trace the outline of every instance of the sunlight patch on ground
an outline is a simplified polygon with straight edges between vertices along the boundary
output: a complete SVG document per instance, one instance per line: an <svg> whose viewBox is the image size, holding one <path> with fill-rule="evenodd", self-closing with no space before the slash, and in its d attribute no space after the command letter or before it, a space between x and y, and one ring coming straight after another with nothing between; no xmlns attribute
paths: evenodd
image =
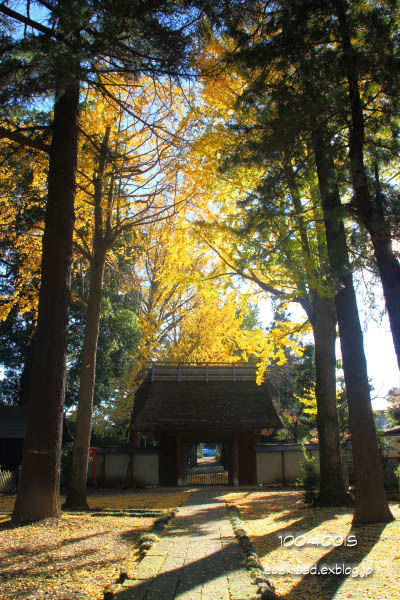
<svg viewBox="0 0 400 600"><path fill-rule="evenodd" d="M286 600L325 599L345 600L349 598L378 598L382 600L393 600L399 593L400 551L400 510L396 502L390 506L397 521L390 524L361 526L351 531L352 512L345 508L319 508L311 509L304 506L301 492L277 492L258 491L252 492L227 493L224 501L234 504L239 508L244 526L256 549L265 570L283 571L269 576L276 588L277 594ZM346 577L331 574L295 575L289 571L306 570L318 565L337 570L344 567L357 569ZM352 577L357 573L365 575L371 568L374 572L367 577ZM345 539L351 535L355 536L348 540L346 545Z"/></svg>
<svg viewBox="0 0 400 600"><path fill-rule="evenodd" d="M140 536L151 529L155 517L96 516L92 513L63 513L61 519L50 519L34 524L17 527L9 526L10 514L0 513L0 597L9 600L21 600L30 598L52 600L61 600L64 596L78 600L99 600L103 598L103 589L118 578L121 564L131 566L139 559L135 546ZM189 494L184 490L152 489L138 492L115 490L98 490L88 496L89 506L95 507L168 509L184 503ZM11 511L16 497L2 496L0 500L0 511Z"/></svg>
<svg viewBox="0 0 400 600"><path fill-rule="evenodd" d="M93 490L89 488L87 499L90 508L99 508L112 507L121 509L130 507L159 509L172 508L180 505L185 502L190 492L187 488L180 490L176 488L151 488L138 491L113 489L104 490L100 489ZM4 511L13 511L15 500L16 495L0 495L0 514ZM65 495L60 495L61 505L65 500Z"/></svg>

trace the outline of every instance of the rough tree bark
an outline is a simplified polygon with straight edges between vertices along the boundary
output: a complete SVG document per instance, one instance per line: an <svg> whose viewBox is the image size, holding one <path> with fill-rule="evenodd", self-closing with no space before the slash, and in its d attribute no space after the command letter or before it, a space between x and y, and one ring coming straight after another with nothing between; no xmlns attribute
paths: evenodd
<svg viewBox="0 0 400 600"><path fill-rule="evenodd" d="M29 398L29 384L32 377L33 362L34 356L34 351L35 335L34 331L31 331L30 336L25 349L24 364L19 383L19 392L18 403L21 405L27 405ZM32 328L33 330L33 323Z"/></svg>
<svg viewBox="0 0 400 600"><path fill-rule="evenodd" d="M102 248L98 248L93 258L90 270L90 289L87 307L87 312L80 378L80 385L75 436L74 437L71 476L65 506L70 508L87 507L86 494L87 473L91 431L93 398L95 378L97 345L101 307L103 277L105 258L105 252Z"/></svg>
<svg viewBox="0 0 400 600"><path fill-rule="evenodd" d="M317 411L317 425L320 453L320 483L317 503L321 506L329 506L348 505L351 501L347 491L343 475L339 436L339 427L336 403L336 357L335 348L337 323L334 299L321 296L318 291L314 289L301 303L312 326L315 346L316 393ZM296 212L301 244L303 253L311 259L311 250L307 233L307 228L302 215L302 209L300 197L297 190L294 173L291 168L287 166L286 174L293 202ZM314 272L313 277L317 278L318 274ZM325 269L322 263L320 269ZM325 262L321 256L321 263Z"/></svg>
<svg viewBox="0 0 400 600"><path fill-rule="evenodd" d="M355 510L353 523L389 522L393 519L384 492L383 471L379 453L371 404L366 362L363 344L363 339L348 255L343 219L343 209L338 188L334 163L329 152L329 148L319 128L314 126L312 133L312 140L323 210L329 259L333 277L338 289L335 299L337 317L338 321L344 373L348 402L356 489L355 494Z"/></svg>
<svg viewBox="0 0 400 600"><path fill-rule="evenodd" d="M391 232L389 224L385 218L383 206L378 197L373 201L369 188L364 161L364 117L359 85L356 56L352 45L346 11L346 6L343 0L335 0L334 4L338 19L344 57L343 63L348 85L351 120L349 140L349 153L350 165L354 195L354 205L358 218L370 234L371 239L382 285L398 364L400 369L400 265L392 247Z"/></svg>
<svg viewBox="0 0 400 600"><path fill-rule="evenodd" d="M60 512L59 493L61 443L63 416L66 354L70 291L70 270L72 254L72 237L74 218L75 177L76 167L79 102L79 84L72 84L65 89L59 89L56 94L49 164L47 201L42 255L38 321L35 342L32 376L29 388L29 416L25 438L22 469L13 517L14 521L20 523L58 516Z"/></svg>
<svg viewBox="0 0 400 600"><path fill-rule="evenodd" d="M94 182L94 230L92 255L90 267L89 294L86 313L86 322L80 374L80 384L76 428L73 447L72 467L67 498L64 506L71 508L87 507L86 495L88 460L90 444L93 400L96 369L96 359L103 287L104 268L110 233L110 215L106 214L105 219L102 207L103 201L103 192L110 128L107 126L100 152L98 172Z"/></svg>
<svg viewBox="0 0 400 600"><path fill-rule="evenodd" d="M317 412L317 424L320 454L320 485L317 503L322 506L350 505L351 500L347 492L343 475L339 435L339 427L336 400L336 355L335 351L336 333L336 315L334 299L322 297L315 293L312 302L312 313L309 318L312 325L315 345L316 390Z"/></svg>

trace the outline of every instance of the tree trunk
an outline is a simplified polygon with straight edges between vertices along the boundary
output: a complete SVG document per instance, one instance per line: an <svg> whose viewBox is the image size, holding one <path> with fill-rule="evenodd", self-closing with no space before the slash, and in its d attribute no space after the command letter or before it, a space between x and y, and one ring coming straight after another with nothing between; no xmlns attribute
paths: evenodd
<svg viewBox="0 0 400 600"><path fill-rule="evenodd" d="M57 91L54 108L53 134L50 152L48 180L48 192L42 250L41 279L38 320L34 352L34 364L30 384L29 403L29 416L25 439L21 477L13 517L14 521L20 523L60 516L59 491L61 443L63 416L67 340L70 293L70 271L72 255L72 237L74 218L74 205L79 103L79 84L71 84L67 89Z"/></svg>
<svg viewBox="0 0 400 600"><path fill-rule="evenodd" d="M94 181L94 223L93 252L90 267L89 295L86 314L86 323L80 375L80 385L76 426L76 430L73 447L72 466L68 494L65 504L68 508L87 507L86 495L88 462L91 432L93 399L96 369L96 359L99 330L104 270L109 234L110 214L107 214L105 225L102 205L103 199L104 174L106 165L110 128L107 126L99 156L99 163L97 176ZM106 229L104 234L104 224Z"/></svg>
<svg viewBox="0 0 400 600"><path fill-rule="evenodd" d="M315 290L301 303L313 328L315 350L317 420L320 460L320 485L317 503L322 506L335 506L349 504L350 499L347 493L343 476L339 438L339 427L336 403L336 356L335 352L336 332L336 319L335 304L333 298L323 297ZM302 216L302 209L300 197L297 190L293 170L287 166L286 175L297 217L301 243L304 255L310 259L312 258L305 221ZM327 266L321 260L321 270L325 271ZM318 272L314 272L313 277L318 278ZM288 156L287 165L291 161Z"/></svg>
<svg viewBox="0 0 400 600"><path fill-rule="evenodd" d="M95 379L97 346L99 329L105 256L104 246L95 250L90 270L90 287L86 318L86 323L80 375L80 385L76 426L73 449L71 477L65 506L70 508L87 507L86 495L88 460L90 443L92 416L92 409Z"/></svg>
<svg viewBox="0 0 400 600"><path fill-rule="evenodd" d="M336 356L335 352L336 332L336 317L335 306L333 298L324 298L315 293L313 299L313 316L311 320L315 343L316 390L317 412L317 425L319 442L320 464L320 485L317 503L321 506L336 506L350 503L343 476L339 435L339 428L336 404Z"/></svg>
<svg viewBox="0 0 400 600"><path fill-rule="evenodd" d="M345 3L341 0L334 0L338 19L344 57L344 69L348 83L351 114L351 120L349 142L349 155L354 195L354 205L359 219L370 234L371 239L382 285L398 364L400 369L400 265L393 251L390 227L385 218L383 208L377 197L377 203L373 202L369 188L364 162L364 116L359 87L356 56L351 41L347 18Z"/></svg>
<svg viewBox="0 0 400 600"><path fill-rule="evenodd" d="M371 403L362 333L349 261L343 219L343 209L341 204L334 163L329 153L329 147L323 138L319 129L313 128L312 138L323 210L328 252L333 277L338 289L335 300L342 354L344 375L348 400L355 479L356 486L354 523L390 522L393 518L385 498L383 472L378 447Z"/></svg>
<svg viewBox="0 0 400 600"><path fill-rule="evenodd" d="M35 334L33 331L33 324L32 326L32 331L29 339L25 348L24 362L24 366L21 375L19 383L19 388L18 405L26 405L28 404L30 388L29 387L32 376L34 354Z"/></svg>
<svg viewBox="0 0 400 600"><path fill-rule="evenodd" d="M399 367L400 369L400 265L393 251L392 244L392 240L387 236L382 236L368 228L372 242L382 284L385 299L385 303L389 318L393 341Z"/></svg>

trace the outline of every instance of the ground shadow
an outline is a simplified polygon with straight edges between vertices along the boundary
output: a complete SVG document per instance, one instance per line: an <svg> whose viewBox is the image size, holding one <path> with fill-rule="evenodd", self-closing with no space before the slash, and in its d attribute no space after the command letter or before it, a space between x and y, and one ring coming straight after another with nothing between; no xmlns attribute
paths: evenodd
<svg viewBox="0 0 400 600"><path fill-rule="evenodd" d="M289 522L287 526L283 526L267 534L261 534L253 533L251 536L253 542L262 544L265 554L269 554L283 545L283 538L289 535L297 536L320 526L322 523L331 519L342 512L343 507L331 507L322 511L317 508L311 508L303 504L298 504L299 494L295 497L292 505L288 500L288 494L274 493L273 497L259 498L251 500L249 496L246 502L242 502L235 504L240 512L240 516L243 521L262 519L267 515L276 514L276 521L283 522Z"/></svg>
<svg viewBox="0 0 400 600"><path fill-rule="evenodd" d="M142 600L145 596L146 600L172 599L177 594L186 594L196 589L208 582L212 582L221 577L229 577L229 573L240 567L241 549L235 541L220 550L209 554L205 557L166 572L159 573L156 577L134 582L134 596L131 588L127 587L118 593L117 600ZM125 585L130 584L129 580Z"/></svg>
<svg viewBox="0 0 400 600"><path fill-rule="evenodd" d="M323 598L325 600L329 600L333 599L338 590L347 578L352 576L353 571L346 574L342 572L344 568L350 569L358 567L363 559L367 556L378 541L384 528L386 527L386 523L376 525L372 528L369 526L356 526L352 528L348 535L354 534L359 542L357 545L351 548L343 546L335 547L318 560L310 569L311 573L302 578L297 585L290 590L290 592L281 598L287 600L296 600L303 597ZM329 569L334 569L334 573L325 571L326 574L320 573L322 568ZM316 594L315 586L318 586L318 597ZM368 535L363 535L367 528L368 527ZM312 574L314 570L317 574Z"/></svg>
<svg viewBox="0 0 400 600"><path fill-rule="evenodd" d="M200 509L196 512L195 516L191 516L187 524L182 517L178 520L174 518L167 528L163 534L174 538L184 533L194 537L200 537L204 536L205 523L207 523L218 520L221 520L221 503L217 505L215 496L209 497L209 492L206 496L199 502L194 503L189 505L194 506L198 504L205 507ZM121 533L121 537L127 539L132 539L132 535L135 530L128 530Z"/></svg>
<svg viewBox="0 0 400 600"><path fill-rule="evenodd" d="M333 547L309 567L311 572L302 577L294 587L286 594L279 597L285 600L297 600L301 598L319 598L325 600L331 600L348 577L352 577L356 569L378 542L386 523L371 525L355 526L348 532L346 536L355 535L358 544L352 547L344 545ZM283 538L289 535L298 536L309 532L318 527L324 522L330 522L337 516L353 512L350 507L323 507L309 508L302 504L293 504L291 509L287 494L272 493L265 498L259 497L255 498L247 497L244 502L237 503L243 520L255 520L276 514L276 521L294 521L286 526L269 533L260 535L252 534L251 538L255 545L262 544L265 568L275 568L276 564L268 564L268 555L281 547ZM288 561L285 566L289 573L290 568L297 568ZM365 568L357 571L365 576ZM268 576L273 583L274 577ZM347 569L347 573L342 572Z"/></svg>

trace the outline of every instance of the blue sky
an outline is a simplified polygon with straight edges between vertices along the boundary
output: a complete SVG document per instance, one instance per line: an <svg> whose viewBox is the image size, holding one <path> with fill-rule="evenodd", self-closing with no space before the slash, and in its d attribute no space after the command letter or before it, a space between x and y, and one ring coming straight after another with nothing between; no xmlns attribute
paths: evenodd
<svg viewBox="0 0 400 600"><path fill-rule="evenodd" d="M400 387L400 374L393 345L388 318L386 314L380 315L383 311L383 297L378 287L374 290L375 296L375 308L365 303L365 298L360 290L357 298L364 335L364 344L369 378L373 386L371 397L374 410L379 410L387 407L387 403L384 398L389 390L394 387ZM260 316L264 325L269 325L272 318L272 311L268 301L260 302ZM307 318L298 304L293 303L289 306L291 317L295 320L301 320ZM340 357L340 343L338 338L337 343L337 356Z"/></svg>

